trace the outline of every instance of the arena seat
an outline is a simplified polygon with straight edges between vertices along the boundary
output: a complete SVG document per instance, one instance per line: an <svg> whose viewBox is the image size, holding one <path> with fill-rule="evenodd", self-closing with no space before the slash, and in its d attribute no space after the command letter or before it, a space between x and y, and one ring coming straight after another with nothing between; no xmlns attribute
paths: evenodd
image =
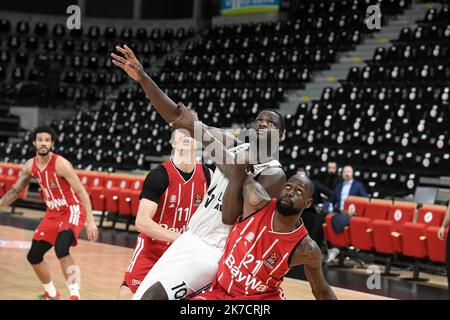
<svg viewBox="0 0 450 320"><path fill-rule="evenodd" d="M350 196L345 200L344 205L344 211L351 213L355 213L356 216L363 217L365 216L365 212L367 207L369 203L369 198L364 197Z"/></svg>
<svg viewBox="0 0 450 320"><path fill-rule="evenodd" d="M372 227L372 222L377 219L385 219L392 205L392 201L388 200L376 199L371 199L371 201L367 204L364 217L358 216L354 216L350 219L349 228L350 235L351 241L352 246L359 249L368 251L372 250L374 246L373 242Z"/></svg>
<svg viewBox="0 0 450 320"><path fill-rule="evenodd" d="M401 253L403 250L403 240L402 236L404 223L413 221L414 216L417 205L416 203L412 202L395 201L393 205L390 208L386 219L381 220L377 219L372 222L372 229L373 241L376 252L384 254L392 254Z"/></svg>
<svg viewBox="0 0 450 320"><path fill-rule="evenodd" d="M326 217L325 222L323 225L324 233L326 236L327 241L328 241L333 245L337 247L344 248L345 248L351 245L350 235L349 231L349 227L345 227L345 228L342 232L338 233L335 232L332 226L331 221L333 215L329 213Z"/></svg>
<svg viewBox="0 0 450 320"><path fill-rule="evenodd" d="M403 255L410 257L415 258L414 265L413 278L404 278L405 280L422 281L426 281L429 279L419 278L420 266L420 262L429 257L427 241L428 243L426 232L428 227L434 226L437 227L441 225L447 209L445 206L437 205L430 205L426 204L419 209L419 211L416 223L406 222L403 228Z"/></svg>
<svg viewBox="0 0 450 320"><path fill-rule="evenodd" d="M444 240L439 239L437 235L440 228L439 226L429 226L426 230L426 235L425 233L427 245L428 257L430 261L435 262L446 263L446 240L448 236L448 227L446 230L445 235L446 235Z"/></svg>

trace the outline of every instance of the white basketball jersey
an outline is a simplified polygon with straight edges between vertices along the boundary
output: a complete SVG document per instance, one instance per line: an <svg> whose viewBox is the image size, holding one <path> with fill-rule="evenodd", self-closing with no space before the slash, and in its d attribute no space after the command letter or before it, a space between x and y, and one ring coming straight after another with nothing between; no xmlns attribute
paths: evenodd
<svg viewBox="0 0 450 320"><path fill-rule="evenodd" d="M199 206L196 212L192 217L187 228L189 229L210 245L220 248L223 248L229 233L231 231L232 225L227 225L222 222L222 202L225 191L228 184L228 180L217 167L212 177L208 191L202 202ZM254 166L254 172L248 175L254 177L258 175L265 169L271 167L282 167L278 160L272 160L272 161ZM232 153L235 154L243 150L247 150L250 144L246 143L230 149L228 150Z"/></svg>

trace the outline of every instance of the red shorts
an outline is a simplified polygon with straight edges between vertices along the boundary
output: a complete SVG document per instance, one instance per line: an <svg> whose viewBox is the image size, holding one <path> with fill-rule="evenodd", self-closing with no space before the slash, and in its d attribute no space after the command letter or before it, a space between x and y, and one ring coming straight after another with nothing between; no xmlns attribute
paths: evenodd
<svg viewBox="0 0 450 320"><path fill-rule="evenodd" d="M169 245L158 241L155 241L141 234L138 237L136 246L124 277L124 281L134 294L143 280L154 265L164 253L168 249Z"/></svg>
<svg viewBox="0 0 450 320"><path fill-rule="evenodd" d="M68 210L57 212L47 210L43 219L37 227L33 236L33 240L41 241L45 241L53 245L54 245L58 234L62 231L69 229L73 231L75 239L71 245L76 246L78 242L78 238L79 234L83 228L86 220L86 215L84 210L82 206L79 206L79 212L73 212Z"/></svg>
<svg viewBox="0 0 450 320"><path fill-rule="evenodd" d="M259 294L251 295L233 294L233 291L229 294L219 285L214 282L210 289L191 298L191 300L285 300L283 290L280 288L277 290Z"/></svg>

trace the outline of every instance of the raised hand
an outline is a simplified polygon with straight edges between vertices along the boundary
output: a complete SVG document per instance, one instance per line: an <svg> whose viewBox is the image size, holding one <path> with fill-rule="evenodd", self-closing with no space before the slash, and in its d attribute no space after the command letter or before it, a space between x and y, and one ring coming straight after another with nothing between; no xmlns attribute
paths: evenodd
<svg viewBox="0 0 450 320"><path fill-rule="evenodd" d="M133 79L138 82L142 80L147 76L141 64L136 57L133 51L125 44L124 47L116 46L116 50L120 52L123 56L118 55L114 53L110 53L113 58L112 62L117 66L123 70Z"/></svg>

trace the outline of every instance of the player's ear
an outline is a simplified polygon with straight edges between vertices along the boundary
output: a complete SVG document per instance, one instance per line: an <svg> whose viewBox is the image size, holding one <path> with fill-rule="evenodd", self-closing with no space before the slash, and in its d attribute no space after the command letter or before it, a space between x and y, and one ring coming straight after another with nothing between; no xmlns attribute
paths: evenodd
<svg viewBox="0 0 450 320"><path fill-rule="evenodd" d="M313 202L313 198L309 198L307 201L306 206L308 208L310 208L312 206Z"/></svg>

